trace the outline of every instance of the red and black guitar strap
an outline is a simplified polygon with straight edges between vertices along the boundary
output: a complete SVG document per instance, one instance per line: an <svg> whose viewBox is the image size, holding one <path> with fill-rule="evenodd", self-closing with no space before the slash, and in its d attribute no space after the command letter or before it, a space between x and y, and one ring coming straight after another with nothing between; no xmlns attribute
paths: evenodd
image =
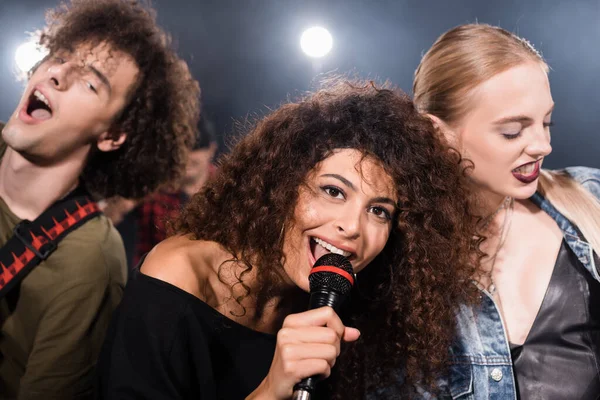
<svg viewBox="0 0 600 400"><path fill-rule="evenodd" d="M55 203L45 211L34 221L23 220L13 228L13 234L0 250L0 298L2 298L24 278L34 268L41 262L47 259L56 248L59 242L68 234L82 225L86 222L102 213L97 205L84 188L77 188L67 196Z"/></svg>

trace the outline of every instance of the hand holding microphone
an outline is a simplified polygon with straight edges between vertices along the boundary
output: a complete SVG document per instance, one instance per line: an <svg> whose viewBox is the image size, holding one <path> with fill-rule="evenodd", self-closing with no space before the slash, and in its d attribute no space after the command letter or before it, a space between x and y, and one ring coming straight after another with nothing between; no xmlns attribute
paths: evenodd
<svg viewBox="0 0 600 400"><path fill-rule="evenodd" d="M360 333L356 328L345 327L336 313L351 290L354 283L354 274L350 262L343 256L329 252L317 260L309 275L310 289L309 311L287 316L277 336L277 343L274 357L268 375L250 398L264 398L287 399L309 399L318 381L329 376L340 351L341 341L351 342L358 339Z"/></svg>

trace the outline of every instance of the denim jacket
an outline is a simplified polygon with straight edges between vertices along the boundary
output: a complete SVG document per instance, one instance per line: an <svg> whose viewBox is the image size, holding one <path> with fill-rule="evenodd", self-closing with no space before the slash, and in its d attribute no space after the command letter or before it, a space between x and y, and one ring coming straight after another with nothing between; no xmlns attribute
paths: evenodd
<svg viewBox="0 0 600 400"><path fill-rule="evenodd" d="M450 351L451 368L448 377L440 382L442 391L438 399L484 400L517 400L517 394L508 340L502 319L494 302L488 292L481 290L482 304L474 307L460 306L457 318L457 337ZM555 209L552 204L538 192L530 199L555 220L562 231L565 241L587 270L596 279L600 282L600 260L593 252L589 244L583 241L577 228ZM565 170L596 197L600 200L600 170L582 167L570 167ZM424 392L423 399L434 398Z"/></svg>

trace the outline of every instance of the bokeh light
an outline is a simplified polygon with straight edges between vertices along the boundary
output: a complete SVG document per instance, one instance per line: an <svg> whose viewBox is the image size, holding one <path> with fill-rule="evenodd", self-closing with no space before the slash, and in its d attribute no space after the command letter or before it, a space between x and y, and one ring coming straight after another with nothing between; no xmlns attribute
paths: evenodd
<svg viewBox="0 0 600 400"><path fill-rule="evenodd" d="M43 48L39 47L35 40L30 40L20 45L17 49L15 53L15 61L17 66L22 73L27 73L37 63L42 60L47 53Z"/></svg>
<svg viewBox="0 0 600 400"><path fill-rule="evenodd" d="M300 42L301 47L305 54L311 57L318 58L322 57L328 54L332 48L333 42L331 34L329 33L327 29L320 27L312 27L303 32Z"/></svg>

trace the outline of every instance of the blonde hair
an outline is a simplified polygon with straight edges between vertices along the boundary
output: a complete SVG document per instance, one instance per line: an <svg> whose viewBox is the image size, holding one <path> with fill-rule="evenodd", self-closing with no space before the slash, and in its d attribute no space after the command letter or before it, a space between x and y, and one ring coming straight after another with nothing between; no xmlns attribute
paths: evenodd
<svg viewBox="0 0 600 400"><path fill-rule="evenodd" d="M547 73L549 69L541 54L527 41L501 28L485 24L465 24L454 28L441 35L423 57L415 73L413 88L415 103L420 112L435 116L451 126L465 116L469 109L471 94L476 87L499 73L527 62L538 63ZM578 227L586 239L597 252L600 250L600 202L580 184L574 180L566 173L543 170L539 180L539 190L553 205L557 210Z"/></svg>

